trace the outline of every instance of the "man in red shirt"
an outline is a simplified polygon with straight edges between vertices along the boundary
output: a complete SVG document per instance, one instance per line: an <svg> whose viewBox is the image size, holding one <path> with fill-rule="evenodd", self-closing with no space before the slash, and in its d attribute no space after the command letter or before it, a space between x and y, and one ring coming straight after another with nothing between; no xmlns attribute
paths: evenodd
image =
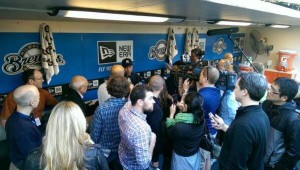
<svg viewBox="0 0 300 170"><path fill-rule="evenodd" d="M40 101L37 107L33 112L32 114L36 121L40 121L44 110L45 106L53 106L57 104L58 103L57 99L52 96L49 92L43 89L42 88L42 84L44 81L42 73L38 70L33 69L29 69L29 70L24 71L22 77L23 83L29 85L33 85L37 87L40 94ZM6 121L11 114L16 110L16 106L17 106L13 98L13 91L6 96L6 97L4 101L2 110L0 116L0 121L2 126L5 127L5 125Z"/></svg>

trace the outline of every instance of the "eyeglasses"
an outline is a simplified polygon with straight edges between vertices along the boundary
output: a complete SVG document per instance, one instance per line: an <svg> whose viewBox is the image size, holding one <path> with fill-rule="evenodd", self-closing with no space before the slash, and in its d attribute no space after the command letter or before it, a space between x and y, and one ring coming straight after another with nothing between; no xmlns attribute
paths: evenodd
<svg viewBox="0 0 300 170"><path fill-rule="evenodd" d="M268 92L270 92L274 94L279 95L280 93L279 92L275 92L274 88L273 87L272 85L269 89L268 87Z"/></svg>

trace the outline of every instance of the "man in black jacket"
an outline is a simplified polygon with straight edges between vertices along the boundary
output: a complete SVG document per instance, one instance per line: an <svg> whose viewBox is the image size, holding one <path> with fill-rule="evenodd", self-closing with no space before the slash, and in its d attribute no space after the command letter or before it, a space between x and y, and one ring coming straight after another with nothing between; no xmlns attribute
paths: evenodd
<svg viewBox="0 0 300 170"><path fill-rule="evenodd" d="M269 118L271 126L268 139L267 146L267 152L264 160L265 164L265 169L274 169L279 170L292 169L300 157L300 120L297 116L296 110L296 104L292 100L296 95L298 91L298 87L297 82L289 78L278 78L272 84L269 89L267 96L267 100L263 104L263 109L267 114Z"/></svg>
<svg viewBox="0 0 300 170"><path fill-rule="evenodd" d="M159 157L162 156L162 130L162 126L163 112L160 104L160 100L159 98L160 94L164 87L165 82L163 78L159 75L155 75L150 78L149 82L149 86L152 87L154 97L153 98L155 102L154 105L153 109L154 110L145 112L147 116L146 121L147 119L147 122L151 128L152 132L156 134L156 141L152 157L151 164L150 166L153 168L157 168L162 169L162 162L159 162Z"/></svg>
<svg viewBox="0 0 300 170"><path fill-rule="evenodd" d="M72 78L72 79L67 90L63 92L61 100L64 100L71 101L77 104L82 110L82 111L87 119L89 121L91 117L94 113L95 107L91 106L87 105L89 104L84 103L83 96L86 92L88 87L88 82L86 78L82 76L77 75Z"/></svg>
<svg viewBox="0 0 300 170"><path fill-rule="evenodd" d="M239 169L260 170L264 169L263 159L265 155L267 140L270 124L266 114L259 103L260 100L264 95L268 87L265 78L260 74L252 72L242 72L235 86L234 92L236 100L241 103L241 107L237 111L236 116L229 127L224 122L219 116L210 114L211 121L214 128L225 131L224 139L220 155L218 159L220 170L232 170Z"/></svg>

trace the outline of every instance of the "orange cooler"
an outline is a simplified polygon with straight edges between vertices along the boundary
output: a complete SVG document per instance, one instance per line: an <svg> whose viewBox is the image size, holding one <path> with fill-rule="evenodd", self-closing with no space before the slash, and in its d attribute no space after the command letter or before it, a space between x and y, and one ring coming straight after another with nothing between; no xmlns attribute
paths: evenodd
<svg viewBox="0 0 300 170"><path fill-rule="evenodd" d="M278 55L279 53L279 59L278 63L277 70L280 71L288 72L293 70L293 64L294 58L297 54L297 52L296 51L284 50L279 50Z"/></svg>

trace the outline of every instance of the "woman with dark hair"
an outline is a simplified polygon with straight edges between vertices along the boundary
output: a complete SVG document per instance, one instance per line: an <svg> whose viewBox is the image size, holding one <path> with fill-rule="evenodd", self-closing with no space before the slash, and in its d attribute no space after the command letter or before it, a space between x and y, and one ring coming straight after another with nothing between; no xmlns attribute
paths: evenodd
<svg viewBox="0 0 300 170"><path fill-rule="evenodd" d="M172 170L179 170L183 169L188 170L199 170L201 163L201 158L199 148L200 141L202 136L204 132L204 115L202 107L203 102L203 98L196 92L191 92L193 93L189 93L185 96L183 105L181 107L182 112L177 114L174 119L176 108L175 104L170 107L170 116L167 120L166 124L168 128L168 135L172 138L173 144L173 151L171 167Z"/></svg>
<svg viewBox="0 0 300 170"><path fill-rule="evenodd" d="M167 88L166 83L164 83L162 91L161 91L159 96L161 107L163 111L164 114L163 117L164 122L168 116L169 110L170 110L170 106L171 106L173 102L173 98L172 97L168 92Z"/></svg>
<svg viewBox="0 0 300 170"><path fill-rule="evenodd" d="M169 117L170 110L170 106L171 106L173 102L178 102L173 100L172 96L168 93L166 84L165 82L162 90L160 93L159 97L160 101L160 105L163 112L163 117L162 121L163 127L162 133L163 143L162 152L163 150L163 168L161 169L170 169L171 160L172 154L172 141L169 137L167 133L167 128L165 125L165 124L167 117Z"/></svg>

